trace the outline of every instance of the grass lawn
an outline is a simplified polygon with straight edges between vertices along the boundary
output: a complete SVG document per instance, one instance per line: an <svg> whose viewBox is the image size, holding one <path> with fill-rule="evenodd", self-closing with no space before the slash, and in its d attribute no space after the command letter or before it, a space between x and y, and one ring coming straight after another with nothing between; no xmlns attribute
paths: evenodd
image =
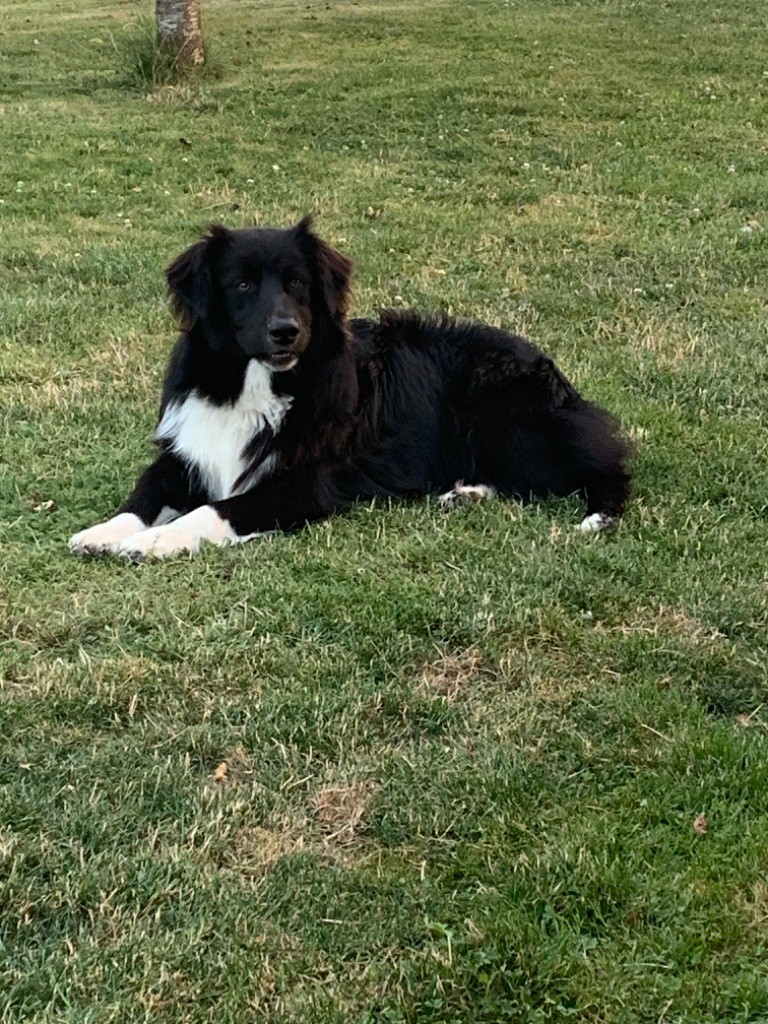
<svg viewBox="0 0 768 1024"><path fill-rule="evenodd" d="M135 86L130 57L153 12L149 1L15 0L0 11L0 417L0 1020L5 1024L179 1022L712 1024L768 1021L768 771L766 686L767 568L768 64L763 0L430 0L203 0L215 72L190 87ZM164 363L174 336L161 270L207 223L287 225L312 208L321 233L357 261L355 314L388 305L443 309L524 332L552 354L585 395L615 410L638 442L636 499L613 537L583 538L575 500L524 508L495 501L445 514L432 503L366 507L299 533L149 566L73 559L65 539L115 510L148 458Z"/></svg>

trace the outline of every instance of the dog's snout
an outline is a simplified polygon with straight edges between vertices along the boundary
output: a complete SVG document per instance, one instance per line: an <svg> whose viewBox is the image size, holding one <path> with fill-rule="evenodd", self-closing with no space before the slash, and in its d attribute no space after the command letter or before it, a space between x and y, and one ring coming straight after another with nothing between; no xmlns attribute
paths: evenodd
<svg viewBox="0 0 768 1024"><path fill-rule="evenodd" d="M299 326L296 320L292 318L279 318L275 317L269 322L268 331L270 340L275 344L281 346L289 346L294 343L299 333Z"/></svg>

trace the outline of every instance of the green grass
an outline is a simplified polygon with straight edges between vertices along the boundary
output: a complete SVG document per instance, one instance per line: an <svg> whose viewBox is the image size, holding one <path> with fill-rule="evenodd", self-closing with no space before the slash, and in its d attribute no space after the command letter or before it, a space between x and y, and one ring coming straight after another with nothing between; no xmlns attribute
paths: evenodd
<svg viewBox="0 0 768 1024"><path fill-rule="evenodd" d="M764 5L756 0L685 3L550 0L409 2L205 1L205 31L219 58L218 77L142 94L126 85L147 5L19 0L0 12L4 88L1 107L0 408L5 434L0 469L0 1022L179 1022L728 1024L768 1021L768 751L766 747L766 469L767 91ZM616 410L638 442L636 499L616 536L585 541L573 500L523 509L497 501L443 515L432 503L367 507L300 533L150 566L74 560L65 539L113 510L146 460L172 328L161 270L208 222L287 224L312 209L322 232L357 261L356 313L389 304L446 309L525 332L549 351L586 395Z"/></svg>

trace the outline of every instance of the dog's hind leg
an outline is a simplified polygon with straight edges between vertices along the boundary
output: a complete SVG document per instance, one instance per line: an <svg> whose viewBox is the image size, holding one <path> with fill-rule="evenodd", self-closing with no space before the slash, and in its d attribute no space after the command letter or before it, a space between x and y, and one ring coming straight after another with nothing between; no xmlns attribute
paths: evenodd
<svg viewBox="0 0 768 1024"><path fill-rule="evenodd" d="M623 512L630 493L630 477L624 468L622 462L609 472L592 476L582 490L587 499L587 514L580 524L579 528L584 534L606 532L616 527Z"/></svg>
<svg viewBox="0 0 768 1024"><path fill-rule="evenodd" d="M575 406L560 413L566 419L568 444L579 486L579 491L587 500L587 514L578 528L584 533L604 532L616 527L630 496L631 480L628 465L631 455L631 443L620 433L616 421L606 411L581 399Z"/></svg>
<svg viewBox="0 0 768 1024"><path fill-rule="evenodd" d="M587 502L586 516L580 527L584 533L602 532L616 525L624 511L630 492L629 458L631 449L612 417L603 410L577 397L565 407L526 420L498 417L495 422L486 421L476 432L478 468L480 476L504 496L516 497L526 502L536 497L579 495Z"/></svg>
<svg viewBox="0 0 768 1024"><path fill-rule="evenodd" d="M495 497L497 493L496 489L489 485L480 483L476 484L465 484L463 480L458 480L452 489L439 495L437 500L441 507L448 509L459 503L474 502Z"/></svg>
<svg viewBox="0 0 768 1024"><path fill-rule="evenodd" d="M582 521L578 527L581 532L586 534L604 532L615 528L618 524L618 517L611 516L603 512L598 512L587 515Z"/></svg>
<svg viewBox="0 0 768 1024"><path fill-rule="evenodd" d="M519 339L511 339L508 345L487 354L474 370L470 395L471 429L478 476L504 495L528 501L535 497L579 495L587 501L587 515L580 526L583 532L601 532L618 522L629 497L631 445L622 435L616 420L606 411L582 398L549 357L530 352Z"/></svg>

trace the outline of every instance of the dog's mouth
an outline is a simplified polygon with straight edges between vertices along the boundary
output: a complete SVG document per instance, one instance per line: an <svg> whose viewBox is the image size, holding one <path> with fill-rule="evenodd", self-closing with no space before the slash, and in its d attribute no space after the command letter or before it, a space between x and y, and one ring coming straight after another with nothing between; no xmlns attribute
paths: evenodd
<svg viewBox="0 0 768 1024"><path fill-rule="evenodd" d="M287 353L276 353L265 358L264 361L270 368L276 371L286 371L291 369L298 363L298 356L293 353L285 352Z"/></svg>

